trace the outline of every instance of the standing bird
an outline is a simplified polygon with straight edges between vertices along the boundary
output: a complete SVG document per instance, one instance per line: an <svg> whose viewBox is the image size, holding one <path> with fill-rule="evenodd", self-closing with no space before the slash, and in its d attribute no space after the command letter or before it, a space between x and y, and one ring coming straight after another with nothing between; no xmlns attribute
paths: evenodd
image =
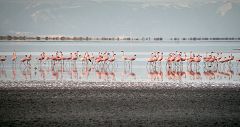
<svg viewBox="0 0 240 127"><path fill-rule="evenodd" d="M111 58L110 57L108 61L111 63L112 63L117 59L115 58L116 54L113 54Z"/></svg>
<svg viewBox="0 0 240 127"><path fill-rule="evenodd" d="M27 60L27 64L29 64L30 66L30 62L32 58L32 57L31 53L26 59Z"/></svg>
<svg viewBox="0 0 240 127"><path fill-rule="evenodd" d="M12 63L15 63L17 58L15 50L14 51L12 55Z"/></svg>
<svg viewBox="0 0 240 127"><path fill-rule="evenodd" d="M132 67L132 62L136 60L136 54L131 57L129 57L126 59L130 61L130 67Z"/></svg>
<svg viewBox="0 0 240 127"><path fill-rule="evenodd" d="M26 67L25 62L27 61L27 57L29 56L25 55L25 57L24 57L20 60L21 64L23 63Z"/></svg>
<svg viewBox="0 0 240 127"><path fill-rule="evenodd" d="M0 60L3 66L4 66L4 62L3 64L4 61L5 63L7 56L2 57L4 56L0 56Z"/></svg>
<svg viewBox="0 0 240 127"><path fill-rule="evenodd" d="M128 60L128 58L124 53L124 51L120 51L123 53L122 58L122 59L124 62Z"/></svg>
<svg viewBox="0 0 240 127"><path fill-rule="evenodd" d="M151 67L152 63L156 62L155 61L155 57L154 59L155 56L152 55L155 53L151 53L151 55L148 59L147 57L147 66L149 63Z"/></svg>
<svg viewBox="0 0 240 127"><path fill-rule="evenodd" d="M159 55L157 61L160 62L163 60L163 53L162 51L160 57Z"/></svg>

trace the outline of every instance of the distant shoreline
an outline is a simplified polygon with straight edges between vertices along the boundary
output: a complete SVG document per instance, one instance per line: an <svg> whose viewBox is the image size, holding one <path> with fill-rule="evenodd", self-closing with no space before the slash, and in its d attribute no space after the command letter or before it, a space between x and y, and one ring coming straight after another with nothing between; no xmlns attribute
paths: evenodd
<svg viewBox="0 0 240 127"><path fill-rule="evenodd" d="M172 41L176 42L181 41L195 41L218 42L225 41L229 42L236 41L240 41L240 37L160 37L162 36L154 37L147 36L143 37L139 37L121 36L117 36L107 37L101 36L103 37L97 36L39 36L28 36L10 35L0 35L0 41L29 41L34 42L32 41L41 42L64 42L68 41L70 42L74 41L76 42L95 41L99 42L104 41L131 41L135 42L150 41L160 41L158 42L165 41Z"/></svg>
<svg viewBox="0 0 240 127"><path fill-rule="evenodd" d="M240 40L177 40L179 41L173 40L0 40L0 44L2 42L240 42Z"/></svg>

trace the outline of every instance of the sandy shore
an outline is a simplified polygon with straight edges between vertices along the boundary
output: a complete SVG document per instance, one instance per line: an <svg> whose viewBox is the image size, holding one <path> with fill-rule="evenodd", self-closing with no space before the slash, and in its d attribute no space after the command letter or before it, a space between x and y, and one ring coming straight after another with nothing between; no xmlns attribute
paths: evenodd
<svg viewBox="0 0 240 127"><path fill-rule="evenodd" d="M102 82L69 82L34 81L20 82L2 81L0 84L0 125L3 126L86 126L240 126L240 89L239 84L223 83L148 83L134 82L136 83Z"/></svg>

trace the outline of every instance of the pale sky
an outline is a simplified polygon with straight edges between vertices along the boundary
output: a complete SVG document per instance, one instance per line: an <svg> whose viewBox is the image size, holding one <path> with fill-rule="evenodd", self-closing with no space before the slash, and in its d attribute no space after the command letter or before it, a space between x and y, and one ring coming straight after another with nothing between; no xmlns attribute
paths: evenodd
<svg viewBox="0 0 240 127"><path fill-rule="evenodd" d="M0 34L3 35L11 34L28 35L56 35L79 36L144 36L181 37L185 36L210 37L228 37L232 36L236 37L240 37L240 0L0 0Z"/></svg>

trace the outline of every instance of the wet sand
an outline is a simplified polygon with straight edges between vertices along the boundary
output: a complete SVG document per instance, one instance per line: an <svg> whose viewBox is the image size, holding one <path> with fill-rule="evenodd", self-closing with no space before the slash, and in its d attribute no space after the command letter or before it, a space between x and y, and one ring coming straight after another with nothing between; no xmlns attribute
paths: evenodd
<svg viewBox="0 0 240 127"><path fill-rule="evenodd" d="M12 82L0 82L0 125L3 126L240 126L240 89L239 84L212 83L196 83L195 85L190 83L143 83L139 82L133 83L121 83L117 82L113 83L107 82L58 82L30 81Z"/></svg>

